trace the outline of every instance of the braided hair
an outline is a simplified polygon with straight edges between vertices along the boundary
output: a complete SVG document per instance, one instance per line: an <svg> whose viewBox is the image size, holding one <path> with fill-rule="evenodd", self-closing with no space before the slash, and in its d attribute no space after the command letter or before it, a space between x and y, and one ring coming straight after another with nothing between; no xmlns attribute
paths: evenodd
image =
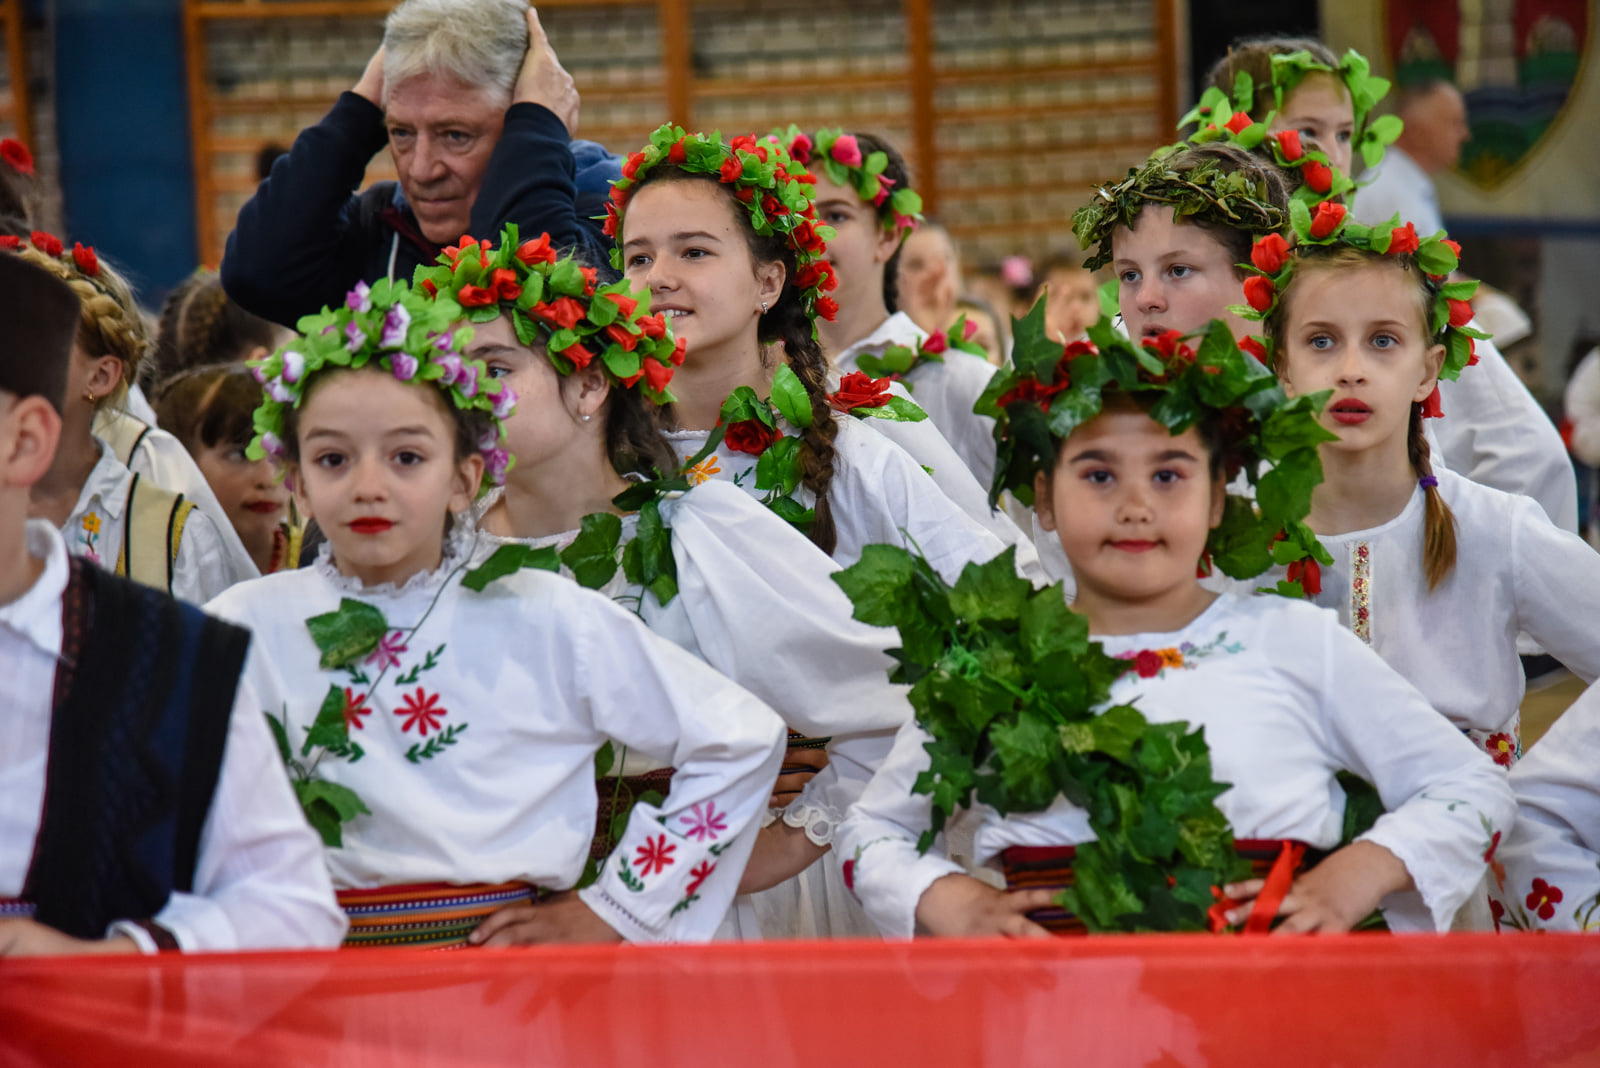
<svg viewBox="0 0 1600 1068"><path fill-rule="evenodd" d="M97 275L90 277L68 257L50 255L31 245L24 245L15 253L64 281L79 299L81 308L76 343L92 358L115 356L122 363L122 374L118 387L100 399L98 407L121 402L140 371L150 346L150 338L128 283L105 259L99 259Z"/></svg>

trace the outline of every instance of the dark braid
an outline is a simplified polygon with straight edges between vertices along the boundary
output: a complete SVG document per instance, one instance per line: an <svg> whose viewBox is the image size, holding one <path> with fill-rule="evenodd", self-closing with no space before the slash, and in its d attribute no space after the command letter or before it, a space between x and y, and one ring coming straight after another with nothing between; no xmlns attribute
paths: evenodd
<svg viewBox="0 0 1600 1068"><path fill-rule="evenodd" d="M257 348L272 350L278 339L278 327L245 311L227 297L215 272L198 271L171 293L163 307L156 350L155 378L162 380L195 367L229 363L245 359Z"/></svg>
<svg viewBox="0 0 1600 1068"><path fill-rule="evenodd" d="M782 263L786 279L776 303L759 318L758 337L764 347L780 343L791 367L806 389L812 405L812 425L801 432L802 484L815 495L814 519L810 529L811 541L831 556L838 540L828 492L834 473L836 425L826 394L826 359L814 335L814 319L802 305L800 292L792 283L798 268L795 254L782 234L762 236L755 232L745 205L736 200L733 188L721 182L716 175L687 172L675 166L659 166L651 170L636 189L663 181L701 181L721 190L744 235L754 264Z"/></svg>
<svg viewBox="0 0 1600 1068"><path fill-rule="evenodd" d="M658 409L643 398L637 391L613 388L609 394L604 413L607 455L615 470L622 475L637 473L649 478L671 476L679 466L679 458L664 436Z"/></svg>

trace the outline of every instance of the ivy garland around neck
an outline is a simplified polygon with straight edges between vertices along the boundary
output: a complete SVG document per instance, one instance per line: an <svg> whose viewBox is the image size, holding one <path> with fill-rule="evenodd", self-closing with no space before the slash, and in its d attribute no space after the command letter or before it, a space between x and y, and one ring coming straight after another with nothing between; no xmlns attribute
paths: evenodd
<svg viewBox="0 0 1600 1068"><path fill-rule="evenodd" d="M792 124L785 130L773 130L767 140L784 146L792 158L803 166L820 168L832 184L853 190L861 200L879 211L883 228L902 240L921 225L923 204L921 196L909 187L894 189L896 182L884 173L888 165L888 154L880 150L863 155L857 137L838 128L822 129L813 138Z"/></svg>
<svg viewBox="0 0 1600 1068"><path fill-rule="evenodd" d="M1220 160L1206 159L1183 173L1172 169L1169 160L1188 146L1181 142L1158 149L1120 182L1099 187L1091 201L1073 213L1073 231L1081 249L1095 248L1085 261L1085 270L1095 270L1112 260L1114 231L1120 226L1132 228L1143 209L1156 205L1171 205L1175 221L1195 220L1260 235L1280 230L1288 223L1282 211L1271 203L1259 179L1242 170L1223 170Z"/></svg>
<svg viewBox="0 0 1600 1068"><path fill-rule="evenodd" d="M1222 887L1246 875L1227 820L1213 802L1229 785L1215 781L1203 732L1182 721L1150 724L1132 704L1111 704L1111 687L1134 663L1110 656L1090 638L1087 619L1068 608L1061 583L1039 590L1016 574L1013 547L985 564L968 563L953 588L920 556L899 547L871 544L858 562L833 576L853 602L855 618L871 625L897 627L900 637L890 681L910 685L909 698L919 725L932 736L929 767L912 789L932 797L932 823L917 845L924 852L957 809L985 803L1003 815L1043 811L1062 797L1086 811L1095 838L1076 847L1074 882L1056 900L1080 916L1091 931L1207 930Z"/></svg>
<svg viewBox="0 0 1600 1068"><path fill-rule="evenodd" d="M460 306L453 300L433 300L402 282L379 281L373 284L360 283L348 294L344 305L301 318L297 324L300 334L268 357L246 363L267 394L254 414L255 435L246 453L252 459L287 458L282 437L286 412L301 405L311 383L321 374L334 369L359 370L372 365L392 375L401 382L427 384L439 390L447 402L458 411L482 411L490 417L490 428L477 444L486 464L486 485L502 482L512 461L505 447L504 419L514 410L516 394L499 381L490 378L482 361L466 359L461 352L472 337L471 327L459 326Z"/></svg>
<svg viewBox="0 0 1600 1068"><path fill-rule="evenodd" d="M837 276L825 257L826 243L835 237L835 230L817 221L814 203L814 177L775 141L759 141L752 135L741 135L726 143L719 132L690 134L668 123L655 130L645 148L629 156L622 168L622 178L612 185L604 229L606 236L620 236L628 202L636 189L656 166L673 166L692 174L715 175L722 184L731 185L755 232L761 236L782 235L796 257L796 275L792 280L814 330L817 316L832 322L838 310L837 301L823 294L837 287ZM611 250L612 266L623 270L621 249Z"/></svg>
<svg viewBox="0 0 1600 1068"><path fill-rule="evenodd" d="M1292 198L1313 207L1320 202L1341 199L1357 187L1351 178L1337 170L1323 151L1303 145L1298 131L1289 129L1269 134L1268 128L1276 112L1270 113L1261 121L1253 121L1248 113L1254 98L1254 80L1248 72L1241 71L1237 74L1232 98L1214 86L1206 89L1197 105L1180 120L1180 128L1196 125L1187 142L1196 145L1225 140L1245 150L1267 152L1277 166L1286 171L1299 171L1301 181Z"/></svg>
<svg viewBox="0 0 1600 1068"><path fill-rule="evenodd" d="M552 250L549 234L522 243L517 225L509 223L500 236L499 247L464 234L456 246L443 249L435 265L418 267L412 280L415 287L472 324L490 322L503 313L509 316L521 345L541 345L555 368L563 377L598 360L612 388L639 390L646 400L658 405L671 403L670 381L685 357L685 342L674 338L663 314L649 315L650 295L638 293L625 281L597 286L596 270Z"/></svg>
<svg viewBox="0 0 1600 1068"><path fill-rule="evenodd" d="M1287 565L1287 577L1264 591L1295 597L1320 592L1320 567L1334 561L1305 522L1314 488L1323 480L1318 445L1336 438L1317 419L1332 391L1289 398L1271 370L1239 348L1225 322L1214 320L1200 337L1198 352L1173 331L1139 345L1118 334L1104 315L1089 332L1089 340L1063 344L1047 336L1042 299L1024 319L1014 320L1013 360L993 378L974 409L996 419L997 465L989 496L992 505L1008 489L1026 504L1033 504L1035 475L1052 470L1060 445L1077 427L1100 415L1107 391L1125 392L1174 435L1210 418L1220 422L1228 481L1243 472L1252 492L1227 494L1221 523L1209 533L1201 575L1213 564L1231 578L1249 580L1277 565Z"/></svg>
<svg viewBox="0 0 1600 1068"><path fill-rule="evenodd" d="M1470 302L1478 287L1477 280L1449 281L1447 276L1459 267L1460 246L1441 231L1426 237L1418 236L1412 223L1401 224L1399 213L1380 226L1367 226L1356 221L1340 204L1319 204L1314 215L1304 204L1291 204L1290 223L1293 245L1279 233L1258 237L1251 251L1250 277L1244 283L1245 304L1230 306L1229 310L1247 320L1262 321L1277 312L1283 292L1292 279L1299 256L1316 248L1352 247L1374 256L1404 258L1424 274L1430 298L1429 319L1432 343L1446 347L1439 378L1456 381L1465 368L1478 363L1474 342L1491 336L1469 325L1474 314ZM1423 403L1423 417L1435 418L1444 415L1437 386ZM1271 363L1270 340L1250 338L1249 346L1264 362Z"/></svg>
<svg viewBox="0 0 1600 1068"><path fill-rule="evenodd" d="M945 354L953 348L987 361L987 352L971 339L977 334L977 325L969 321L964 312L948 330L935 332L919 339L914 346L892 344L886 347L881 354L863 353L856 357L857 366L868 376L899 381L924 362L944 362ZM915 388L908 381L907 389Z"/></svg>

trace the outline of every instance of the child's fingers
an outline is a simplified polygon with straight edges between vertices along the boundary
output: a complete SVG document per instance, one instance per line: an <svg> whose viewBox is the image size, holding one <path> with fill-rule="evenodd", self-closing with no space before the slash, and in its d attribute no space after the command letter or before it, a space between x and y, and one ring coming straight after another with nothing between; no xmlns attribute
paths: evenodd
<svg viewBox="0 0 1600 1068"><path fill-rule="evenodd" d="M485 944L506 928L516 925L531 919L535 912L536 906L521 905L506 907L498 910L485 919L469 936L469 943L477 945ZM498 944L509 944L503 941Z"/></svg>
<svg viewBox="0 0 1600 1068"><path fill-rule="evenodd" d="M1054 902L1055 891L1047 889L1009 891L1005 895L1005 902L1007 909L1018 915L1042 909L1051 908Z"/></svg>
<svg viewBox="0 0 1600 1068"><path fill-rule="evenodd" d="M1008 938L1048 938L1052 937L1049 931L1018 913L1009 917L1001 924L1001 935Z"/></svg>
<svg viewBox="0 0 1600 1068"><path fill-rule="evenodd" d="M1265 879L1252 879L1223 886L1223 892L1225 896L1238 900L1244 898L1252 898L1258 895L1265 886Z"/></svg>

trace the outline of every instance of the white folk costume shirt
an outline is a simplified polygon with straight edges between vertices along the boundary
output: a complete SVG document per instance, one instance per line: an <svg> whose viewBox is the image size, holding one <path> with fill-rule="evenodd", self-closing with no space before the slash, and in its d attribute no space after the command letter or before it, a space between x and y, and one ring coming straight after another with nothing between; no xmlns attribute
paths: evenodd
<svg viewBox="0 0 1600 1068"><path fill-rule="evenodd" d="M834 471L829 494L837 536L833 559L844 568L858 561L866 544L888 544L910 548L915 544L947 582L955 582L966 562L990 560L1006 545L950 500L906 451L851 416L835 413L836 428ZM693 485L712 479L732 482L759 500L766 492L755 488L757 457L729 449L725 442L686 474ZM685 461L699 453L710 435L704 431L673 431L665 434L670 445ZM814 504L814 495L802 485L793 496L808 509ZM779 427L786 434L796 433L780 416Z"/></svg>
<svg viewBox="0 0 1600 1068"><path fill-rule="evenodd" d="M1370 644L1386 662L1420 690L1440 712L1508 767L1520 747L1520 704L1526 686L1517 653L1517 634L1526 633L1587 683L1600 676L1600 554L1576 536L1556 527L1533 500L1485 487L1448 471L1439 471L1437 487L1456 518L1457 565L1435 591L1429 592L1423 566L1425 492L1418 488L1398 517L1374 529L1318 537L1334 558L1333 568L1322 568L1322 590L1314 602L1337 610L1341 622Z"/></svg>
<svg viewBox="0 0 1600 1068"><path fill-rule="evenodd" d="M260 572L193 457L175 436L127 412L103 408L96 416L95 433L112 441L109 436L100 434L100 427L117 423L134 424L131 428L124 427L121 432L138 438L138 443L127 465L132 472L150 479L159 487L183 495L210 519L221 535L233 572L233 582L259 577Z"/></svg>
<svg viewBox="0 0 1600 1068"><path fill-rule="evenodd" d="M240 681L217 783L202 834L192 893L175 892L153 920L171 931L184 950L337 947L345 932L345 918L335 900L322 857L322 843L304 821L249 683ZM31 520L27 526L27 549L47 563L40 577L22 597L0 608L0 899L21 894L39 832L45 788L56 665L63 645L62 599L68 582L68 555L62 537L46 520ZM136 925L117 923L107 932L128 934L148 953L157 949L148 934Z"/></svg>
<svg viewBox="0 0 1600 1068"><path fill-rule="evenodd" d="M1595 774L1600 758L1600 687L1592 687L1570 706L1511 772L1509 777L1519 806L1516 827L1502 839L1492 861L1498 862L1490 888L1491 909L1497 930L1600 931L1600 781Z"/></svg>
<svg viewBox="0 0 1600 1068"><path fill-rule="evenodd" d="M1515 807L1504 774L1430 709L1425 699L1342 628L1332 613L1283 598L1222 596L1179 632L1097 638L1109 654L1131 658L1146 649L1161 654L1164 665L1153 677L1126 672L1112 687L1113 703L1133 703L1151 723L1184 720L1205 730L1216 781L1233 784L1216 802L1238 839L1295 839L1317 849L1332 849L1341 838L1345 799L1334 774L1348 769L1376 786L1387 811L1362 838L1386 847L1407 866L1418 892L1392 895L1383 902L1392 929L1445 929L1485 874L1484 852L1495 830L1511 827ZM849 852L854 888L872 918L891 936L910 937L917 903L932 881L962 869L933 849L919 857L917 836L930 825L931 798L910 792L918 774L929 767L925 733L914 721L902 730L892 753L844 824L835 847ZM994 863L1009 846L1069 846L1094 839L1086 812L1060 798L1045 812L1004 817L982 805L973 810L977 862Z"/></svg>
<svg viewBox="0 0 1600 1068"><path fill-rule="evenodd" d="M601 592L638 613L651 630L699 658L772 707L790 728L810 738L830 738L830 763L785 811L784 819L820 845L831 843L836 827L889 750L896 730L911 716L905 688L886 681L894 663L884 650L899 644L895 632L855 621L850 600L833 579L840 567L797 530L733 485L711 480L661 502L662 523L670 529L679 593L665 606L642 587L628 583L621 569ZM473 563L479 563L505 544L565 548L579 532L532 539L509 539L479 531ZM635 536L638 515L622 516L624 546ZM498 493L485 499L482 511L498 500Z"/></svg>
<svg viewBox="0 0 1600 1068"><path fill-rule="evenodd" d="M973 412L974 405L998 369L984 359L953 349L943 354L943 360L922 360L903 377L914 401L921 406L983 488L991 485L996 459L993 419ZM865 353L879 355L892 344L914 348L927 335L903 312L896 312L867 337L844 349L833 361L843 374L859 370L858 357Z"/></svg>
<svg viewBox="0 0 1600 1068"><path fill-rule="evenodd" d="M1390 146L1374 172L1361 176L1368 183L1357 189L1351 211L1358 221L1369 226L1385 225L1398 211L1402 224L1410 221L1419 235L1429 236L1444 228L1434 181L1409 155L1397 146Z"/></svg>
<svg viewBox="0 0 1600 1068"><path fill-rule="evenodd" d="M120 462L105 443L97 441L101 454L62 530L70 553L97 564L108 571L114 571L121 551L129 493L133 483L133 473ZM217 525L198 507L187 516L173 569L172 596L194 604L203 604L235 583L235 571Z"/></svg>
<svg viewBox="0 0 1600 1068"><path fill-rule="evenodd" d="M1570 457L1555 425L1491 340L1476 341L1479 363L1463 371L1458 381L1439 381L1443 418L1424 420L1437 456L1442 456L1443 466L1471 480L1506 492L1532 497L1558 527L1576 534L1579 522L1576 478Z"/></svg>
<svg viewBox="0 0 1600 1068"><path fill-rule="evenodd" d="M868 417L856 420L863 426L871 428L901 448L931 476L938 488L971 518L993 534L1004 544L1016 546L1017 571L1034 582L1045 581L1046 573L1026 529L1005 510L989 508L986 486L979 484L964 460L960 458L930 417L915 422ZM1031 525L1032 513L1008 494L1002 500L1002 508L1013 508ZM913 403L917 403L901 381L890 384L890 392ZM827 385L830 392L839 389L840 374L830 370Z"/></svg>
<svg viewBox="0 0 1600 1068"><path fill-rule="evenodd" d="M355 761L324 755L316 774L353 790L371 811L343 825L343 846L325 851L336 889L420 883L525 882L554 891L574 887L583 873L596 822L595 753L609 740L677 768L670 794L659 807L640 803L597 882L578 893L588 906L629 941L702 941L717 931L737 887L781 759L783 725L762 702L649 630L626 610L556 574L525 570L498 580L478 594L460 585L471 546L455 540L440 567L401 584L369 588L337 572L326 546L315 565L238 585L211 605L215 613L250 626L256 634L246 672L267 711L286 716L291 745L300 745L332 686L345 690L350 739L363 750ZM392 628L376 650L350 670L323 670L306 619L337 610L346 597L378 608Z"/></svg>

